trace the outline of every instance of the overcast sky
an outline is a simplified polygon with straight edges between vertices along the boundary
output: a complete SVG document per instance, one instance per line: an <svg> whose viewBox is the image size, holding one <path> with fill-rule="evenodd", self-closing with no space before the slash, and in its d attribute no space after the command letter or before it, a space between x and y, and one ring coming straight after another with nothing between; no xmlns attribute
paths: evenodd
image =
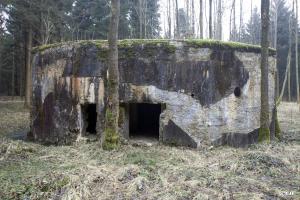
<svg viewBox="0 0 300 200"><path fill-rule="evenodd" d="M229 27L230 16L230 12L232 4L232 0L223 0L223 9L224 11L222 19L223 29L223 40L228 40L230 32ZM160 12L161 16L160 20L161 24L161 28L163 33L166 31L167 23L167 4L168 0L160 0ZM243 10L242 14L244 23L248 22L251 12L251 0L242 0L242 4ZM204 12L204 37L207 38L208 36L208 0L203 0L204 5L206 8ZM199 15L200 9L199 0L195 0L195 15L196 19L195 23L196 23L197 34L199 34L199 25L197 24L199 19ZM236 0L236 18L237 28L239 28L240 5L240 0ZM252 8L257 7L260 13L260 4L261 0L252 0ZM187 0L178 0L179 6L179 8L183 8L186 1ZM293 0L287 0L288 4L292 5ZM173 0L171 0L172 12L174 9L172 4ZM171 14L175 16L175 13ZM300 11L300 7L299 5L299 9ZM171 26L174 27L174 25Z"/></svg>

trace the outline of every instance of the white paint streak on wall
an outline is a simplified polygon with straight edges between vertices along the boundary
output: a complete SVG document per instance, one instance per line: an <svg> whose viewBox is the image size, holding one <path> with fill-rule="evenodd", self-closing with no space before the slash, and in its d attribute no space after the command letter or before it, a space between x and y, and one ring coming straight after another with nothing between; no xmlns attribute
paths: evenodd
<svg viewBox="0 0 300 200"><path fill-rule="evenodd" d="M166 103L166 109L161 116L161 122L162 126L166 125L170 119L192 137L198 144L219 139L223 133L236 133L247 134L260 127L260 55L253 53L243 53L237 52L236 55L243 63L245 67L249 72L249 80L242 89L242 97L236 97L233 93L210 106L202 106L199 101L188 95L178 92L174 92L157 89L155 86L138 86L130 85L130 94L127 96L138 101L142 101L146 95L146 98L154 103ZM270 106L270 111L272 111L274 104L274 95L275 81L274 76L275 58L271 58L269 81L270 94L269 98Z"/></svg>

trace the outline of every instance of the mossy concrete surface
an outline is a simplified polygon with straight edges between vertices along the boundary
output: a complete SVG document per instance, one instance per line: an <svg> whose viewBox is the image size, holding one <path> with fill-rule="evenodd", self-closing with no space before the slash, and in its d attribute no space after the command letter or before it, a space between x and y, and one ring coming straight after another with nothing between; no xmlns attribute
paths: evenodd
<svg viewBox="0 0 300 200"><path fill-rule="evenodd" d="M217 144L234 144L234 146L244 147L257 141L257 137L246 137L251 133L259 128L258 109L260 105L259 98L260 56L260 47L246 44L208 40L119 40L119 101L124 104L135 103L144 103L167 104L166 108L162 114L164 118L160 118L162 127L159 138L163 140L165 135L169 135L175 138L169 138L173 144L176 138L172 132L166 133L169 129L162 128L172 121L179 128L178 135L191 138L182 143L196 148L206 145L215 144L218 140ZM104 92L108 87L107 75L109 51L107 41L101 40L82 41L48 45L35 48L36 53L33 60L33 83L32 134L37 141L43 141L55 144L69 144L75 142L82 132L83 128L80 117L80 104L92 103L99 105L98 115L100 119L105 119L106 95L111 93ZM272 78L276 70L276 58L269 55L269 73ZM273 99L275 82L270 78L270 99ZM104 120L99 120L98 128L103 128ZM97 131L99 137L104 138L101 131ZM234 93L236 89L241 92L238 96ZM113 131L108 131L107 135L114 135ZM225 135L230 133L232 138ZM272 110L273 103L269 103Z"/></svg>
<svg viewBox="0 0 300 200"><path fill-rule="evenodd" d="M99 142L89 142L68 146L46 146L24 140L14 139L15 132L19 132L21 127L28 128L29 120L20 120L20 111L16 108L22 108L23 103L0 103L0 127L6 127L0 140L0 199L149 199L282 199L298 199L300 182L299 164L300 160L300 124L299 120L300 112L296 110L296 104L282 103L278 110L279 122L282 128L282 141L278 142L272 140L270 144L263 144L253 145L246 149L237 149L228 147L195 149L172 147L160 145L148 146L120 145L117 151L104 151L99 148ZM26 117L28 113L25 109Z"/></svg>
<svg viewBox="0 0 300 200"><path fill-rule="evenodd" d="M168 51L173 52L177 49L172 43L181 42L188 46L196 48L206 48L219 49L221 50L226 49L230 49L245 52L243 51L251 52L260 53L261 47L257 45L253 45L244 43L234 42L230 42L214 40L204 40L196 39L178 40L156 39L128 39L124 40L119 40L118 44L119 48L130 48L143 45L150 47L151 46L160 46ZM67 42L50 44L46 45L40 46L33 48L33 53L43 52L48 49L60 47L65 46L70 46L74 45L85 46L95 45L99 48L108 48L108 44L107 40L83 40L81 41ZM270 55L275 55L277 50L270 48L269 51Z"/></svg>

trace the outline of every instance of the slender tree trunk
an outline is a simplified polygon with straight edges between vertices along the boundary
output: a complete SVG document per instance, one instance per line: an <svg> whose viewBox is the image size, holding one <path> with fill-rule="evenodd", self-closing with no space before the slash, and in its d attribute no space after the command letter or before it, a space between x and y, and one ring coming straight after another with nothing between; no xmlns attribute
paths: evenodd
<svg viewBox="0 0 300 200"><path fill-rule="evenodd" d="M13 49L12 56L12 66L11 81L11 96L14 97L15 95L15 54Z"/></svg>
<svg viewBox="0 0 300 200"><path fill-rule="evenodd" d="M251 8L250 23L252 27L253 21L253 0L251 0ZM251 41L251 44L254 44L254 34L252 28L250 34L251 39L250 43Z"/></svg>
<svg viewBox="0 0 300 200"><path fill-rule="evenodd" d="M190 8L189 10L190 3L189 5L190 1L189 3L190 0L186 0L186 7L187 21L187 32L189 36L190 30Z"/></svg>
<svg viewBox="0 0 300 200"><path fill-rule="evenodd" d="M212 3L214 4L212 4L213 6L213 13L212 11L213 15L212 14L213 18L213 35L212 33L213 39L215 39L217 38L217 30L218 32L217 27L217 22L218 12L217 7L218 7L217 3L218 5L218 0L214 0Z"/></svg>
<svg viewBox="0 0 300 200"><path fill-rule="evenodd" d="M171 5L170 0L168 0L167 10L168 24L168 38L171 39Z"/></svg>
<svg viewBox="0 0 300 200"><path fill-rule="evenodd" d="M192 36L195 37L195 15L194 4L194 0L191 0L191 10L192 16L191 14L192 20Z"/></svg>
<svg viewBox="0 0 300 200"><path fill-rule="evenodd" d="M218 2L217 17L217 38L218 40L222 40L222 0L219 0Z"/></svg>
<svg viewBox="0 0 300 200"><path fill-rule="evenodd" d="M242 35L241 37L243 26L243 0L240 0L240 20L239 35L239 41L241 41L242 37L241 39Z"/></svg>
<svg viewBox="0 0 300 200"><path fill-rule="evenodd" d="M200 25L199 23L200 29L200 39L203 39L203 0L200 0L200 14L199 19Z"/></svg>
<svg viewBox="0 0 300 200"><path fill-rule="evenodd" d="M274 47L277 51L277 42L278 32L277 34L278 30L278 1L276 0L275 3L275 8L274 19L275 17L274 22L274 30L275 28L274 33L275 31L274 36ZM278 55L276 55L276 67L277 71L276 76L276 83L278 86L278 90L276 90L276 96L278 99L279 95L279 76L277 64L278 62Z"/></svg>
<svg viewBox="0 0 300 200"><path fill-rule="evenodd" d="M173 38L176 39L176 13L175 0L172 0L172 6L173 14L172 12L173 22Z"/></svg>
<svg viewBox="0 0 300 200"><path fill-rule="evenodd" d="M0 62L0 89L3 87L1 86L2 84L2 62ZM2 55L0 54L0 59L2 59ZM2 51L2 49L0 49L0 53ZM1 39L0 37L0 42L2 42ZM1 45L0 47L1 48Z"/></svg>
<svg viewBox="0 0 300 200"><path fill-rule="evenodd" d="M268 39L269 27L269 12L270 0L261 0L261 23L262 21L261 28L261 36L262 34L261 43L261 101L260 122L259 137L259 141L270 141L269 116L269 109L268 80L268 71L269 43Z"/></svg>
<svg viewBox="0 0 300 200"><path fill-rule="evenodd" d="M291 22L291 18L293 17L290 17L289 24L289 34L290 32L289 39L289 47L287 60L287 64L285 73L285 77L284 79L282 88L276 104L277 104L278 107L280 103L284 94L285 89L287 80L289 76L288 74L290 73L291 60L292 42L292 37Z"/></svg>
<svg viewBox="0 0 300 200"><path fill-rule="evenodd" d="M232 14L233 10L231 7L230 16L230 20L229 18L230 22L229 20L229 26L230 36L229 37L231 41L232 39Z"/></svg>
<svg viewBox="0 0 300 200"><path fill-rule="evenodd" d="M276 0L275 2L275 6L274 21L274 30L275 28L274 33L274 47L276 50L277 46L277 39L278 35L277 37L278 33L277 34L278 30L278 4Z"/></svg>
<svg viewBox="0 0 300 200"><path fill-rule="evenodd" d="M212 30L213 32L212 27L212 0L209 0L209 39L212 39L213 35Z"/></svg>
<svg viewBox="0 0 300 200"><path fill-rule="evenodd" d="M236 41L236 11L235 0L233 0L232 7L231 6L230 22L230 38L232 41ZM231 25L232 22L232 27Z"/></svg>
<svg viewBox="0 0 300 200"><path fill-rule="evenodd" d="M20 70L20 96L23 97L24 97L24 86L26 81L23 79L25 79L24 72L25 67L23 66L26 66L26 59L23 53L22 58L23 62L22 62ZM26 45L24 44L20 44L20 47L21 45L25 53L26 51Z"/></svg>
<svg viewBox="0 0 300 200"><path fill-rule="evenodd" d="M291 102L291 72L289 69L288 74L288 101Z"/></svg>
<svg viewBox="0 0 300 200"><path fill-rule="evenodd" d="M297 93L296 91L297 97L297 101L300 105L299 87L299 78L298 61L298 0L294 1L296 2L296 14L295 29L296 33L295 34L295 48L296 56L295 54L296 64L296 85Z"/></svg>
<svg viewBox="0 0 300 200"><path fill-rule="evenodd" d="M176 9L175 7L176 11L176 38L178 38L180 34L179 29L179 22L178 7L178 0L175 0L175 5Z"/></svg>
<svg viewBox="0 0 300 200"><path fill-rule="evenodd" d="M139 38L142 39L143 37L143 25L142 27L143 23L142 8L142 1L144 0L138 0L138 5L139 19Z"/></svg>
<svg viewBox="0 0 300 200"><path fill-rule="evenodd" d="M32 29L31 25L27 25L29 26L28 29L26 37L26 67L25 65L26 72L26 79L25 96L25 107L29 108L31 107L31 103L32 85L32 78L31 59L32 41Z"/></svg>
<svg viewBox="0 0 300 200"><path fill-rule="evenodd" d="M118 48L117 44L118 36L118 30L120 10L120 0L111 0L111 15L108 38L109 48L108 70L107 77L107 85L108 99L106 107L105 131L104 136L103 144L103 148L109 150L117 148L119 143L118 123L119 111L119 80L118 57Z"/></svg>
<svg viewBox="0 0 300 200"><path fill-rule="evenodd" d="M144 37L146 40L147 36L147 8L148 4L147 6L147 0L144 0L143 3L144 3L143 8L143 14L144 28Z"/></svg>
<svg viewBox="0 0 300 200"><path fill-rule="evenodd" d="M236 3L235 2L237 1L234 0L233 7L233 37L235 42L237 39L237 35L236 20Z"/></svg>

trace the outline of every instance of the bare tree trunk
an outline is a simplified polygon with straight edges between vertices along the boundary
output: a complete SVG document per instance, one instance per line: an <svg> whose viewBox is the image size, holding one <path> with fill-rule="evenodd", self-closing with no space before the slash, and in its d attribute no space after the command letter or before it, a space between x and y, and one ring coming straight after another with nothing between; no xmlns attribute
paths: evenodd
<svg viewBox="0 0 300 200"><path fill-rule="evenodd" d="M24 58L24 54L23 53L22 58L23 62L22 62L20 70L20 96L23 97L24 97L24 85L26 81L24 80L25 78L24 73L25 75L24 71L25 67L23 66L26 66L26 58ZM23 44L21 45L24 51L25 52L26 52L26 48L25 46L27 45L23 45Z"/></svg>
<svg viewBox="0 0 300 200"><path fill-rule="evenodd" d="M216 33L217 37L215 37L219 40L222 40L222 0L219 0L218 2L217 17L217 35Z"/></svg>
<svg viewBox="0 0 300 200"><path fill-rule="evenodd" d="M143 3L143 14L144 28L144 37L146 40L147 36L147 8L148 4L147 6L147 0L144 0Z"/></svg>
<svg viewBox="0 0 300 200"><path fill-rule="evenodd" d="M274 30L275 28L274 33L275 31L274 36L274 48L277 49L277 42L278 32L277 34L278 30L278 7L279 5L278 0L275 0L274 2L275 6L274 21ZM276 97L279 98L279 74L277 71L276 76L276 83L278 87L278 90L276 90ZM277 59L276 60L276 68L278 72L277 64L278 60L278 56L276 54Z"/></svg>
<svg viewBox="0 0 300 200"><path fill-rule="evenodd" d="M177 23L176 20L177 22L176 9L175 0L172 0L173 8L172 6L173 14L172 12L173 22L173 37L175 40L177 36L175 35L177 35L176 24Z"/></svg>
<svg viewBox="0 0 300 200"><path fill-rule="evenodd" d="M143 23L142 10L142 1L144 0L138 0L138 6L139 20L139 38L142 39L143 37L143 26L142 28Z"/></svg>
<svg viewBox="0 0 300 200"><path fill-rule="evenodd" d="M289 69L288 74L288 101L291 102L291 73Z"/></svg>
<svg viewBox="0 0 300 200"><path fill-rule="evenodd" d="M296 2L296 14L295 29L296 33L295 34L295 48L296 56L295 54L296 64L296 85L297 93L296 91L297 97L297 101L300 105L299 87L299 78L298 61L298 0L294 1Z"/></svg>
<svg viewBox="0 0 300 200"><path fill-rule="evenodd" d="M175 7L176 11L176 38L180 37L179 36L179 22L178 7L178 0L175 0L175 5L176 9Z"/></svg>
<svg viewBox="0 0 300 200"><path fill-rule="evenodd" d="M12 56L12 67L11 86L12 87L11 90L11 96L14 97L15 95L15 53L13 49Z"/></svg>
<svg viewBox="0 0 300 200"><path fill-rule="evenodd" d="M231 6L230 22L230 39L234 41L236 41L236 11L235 0L233 0L232 7ZM232 27L231 25L232 22Z"/></svg>
<svg viewBox="0 0 300 200"><path fill-rule="evenodd" d="M275 5L274 20L274 29L275 27L274 34L274 47L276 50L277 46L277 39L278 35L277 37L278 33L277 34L278 30L278 8L279 10L278 6L279 6L278 0L276 0L274 1Z"/></svg>
<svg viewBox="0 0 300 200"><path fill-rule="evenodd" d="M0 84L2 84L2 62L0 62ZM0 55L0 59L2 59L2 55ZM0 37L0 42L2 42L1 39ZM1 53L1 49L0 50ZM1 48L1 45L0 47ZM1 87L0 86L0 88L1 88Z"/></svg>
<svg viewBox="0 0 300 200"><path fill-rule="evenodd" d="M231 8L230 15L229 28L230 34L229 37L231 41L232 39L232 18L233 8Z"/></svg>
<svg viewBox="0 0 300 200"><path fill-rule="evenodd" d="M262 21L261 28L261 36L262 34L261 42L261 104L260 119L259 140L260 142L265 141L269 142L270 140L269 117L269 105L268 84L269 86L268 79L268 71L269 43L268 39L269 25L269 14L270 0L261 0L261 23Z"/></svg>
<svg viewBox="0 0 300 200"><path fill-rule="evenodd" d="M170 0L168 0L167 5L167 11L168 25L168 38L171 39L171 5Z"/></svg>
<svg viewBox="0 0 300 200"><path fill-rule="evenodd" d="M240 0L240 20L239 35L239 41L241 41L241 36L242 38L241 33L242 35L243 21L243 13L242 15L243 11L243 0Z"/></svg>
<svg viewBox="0 0 300 200"><path fill-rule="evenodd" d="M32 41L32 29L31 25L27 25L29 26L28 29L26 36L26 67L25 65L26 71L26 79L25 96L25 107L29 108L31 107L31 103L32 85L32 76L31 71L32 73L31 64L31 59Z"/></svg>
<svg viewBox="0 0 300 200"><path fill-rule="evenodd" d="M200 29L200 39L203 39L203 0L200 0L200 14L199 19L200 25L199 23Z"/></svg>
<svg viewBox="0 0 300 200"><path fill-rule="evenodd" d="M105 130L103 143L102 144L103 148L109 150L117 148L119 144L118 122L119 112L119 80L118 57L118 48L117 44L118 36L118 30L120 10L120 0L111 0L111 15L108 38L109 48L108 70L107 77L107 86L108 98L106 108Z"/></svg>
<svg viewBox="0 0 300 200"><path fill-rule="evenodd" d="M186 33L184 37L187 38L185 37L189 37L190 33L190 8L189 10L190 3L189 5L190 1L189 3L190 0L186 0L185 3L185 9L187 18L185 19L187 19L186 22L186 28L185 26L186 30Z"/></svg>
<svg viewBox="0 0 300 200"><path fill-rule="evenodd" d="M280 103L284 94L285 89L287 80L289 75L288 75L290 72L291 61L292 41L292 37L291 22L291 18L293 17L290 17L289 24L289 34L290 32L289 39L289 48L287 60L287 64L285 74L285 76L282 88L279 96L277 101L276 103L278 107Z"/></svg>
<svg viewBox="0 0 300 200"><path fill-rule="evenodd" d="M214 0L212 3L214 4L212 4L213 6L213 13L212 11L213 15L212 14L213 18L213 39L216 39L217 35L217 18L218 12L217 7L218 7L217 3L218 5L218 0Z"/></svg>
<svg viewBox="0 0 300 200"><path fill-rule="evenodd" d="M212 39L213 36L212 31L213 31L212 28L212 0L209 0L209 39Z"/></svg>
<svg viewBox="0 0 300 200"><path fill-rule="evenodd" d="M191 0L191 10L192 16L191 14L192 18L192 36L195 37L195 17L194 4L194 0Z"/></svg>
<svg viewBox="0 0 300 200"><path fill-rule="evenodd" d="M251 0L251 8L250 23L252 27L253 21L253 0ZM254 44L254 35L252 29L251 30L251 34L250 32L251 38L251 42L250 40L251 44Z"/></svg>

